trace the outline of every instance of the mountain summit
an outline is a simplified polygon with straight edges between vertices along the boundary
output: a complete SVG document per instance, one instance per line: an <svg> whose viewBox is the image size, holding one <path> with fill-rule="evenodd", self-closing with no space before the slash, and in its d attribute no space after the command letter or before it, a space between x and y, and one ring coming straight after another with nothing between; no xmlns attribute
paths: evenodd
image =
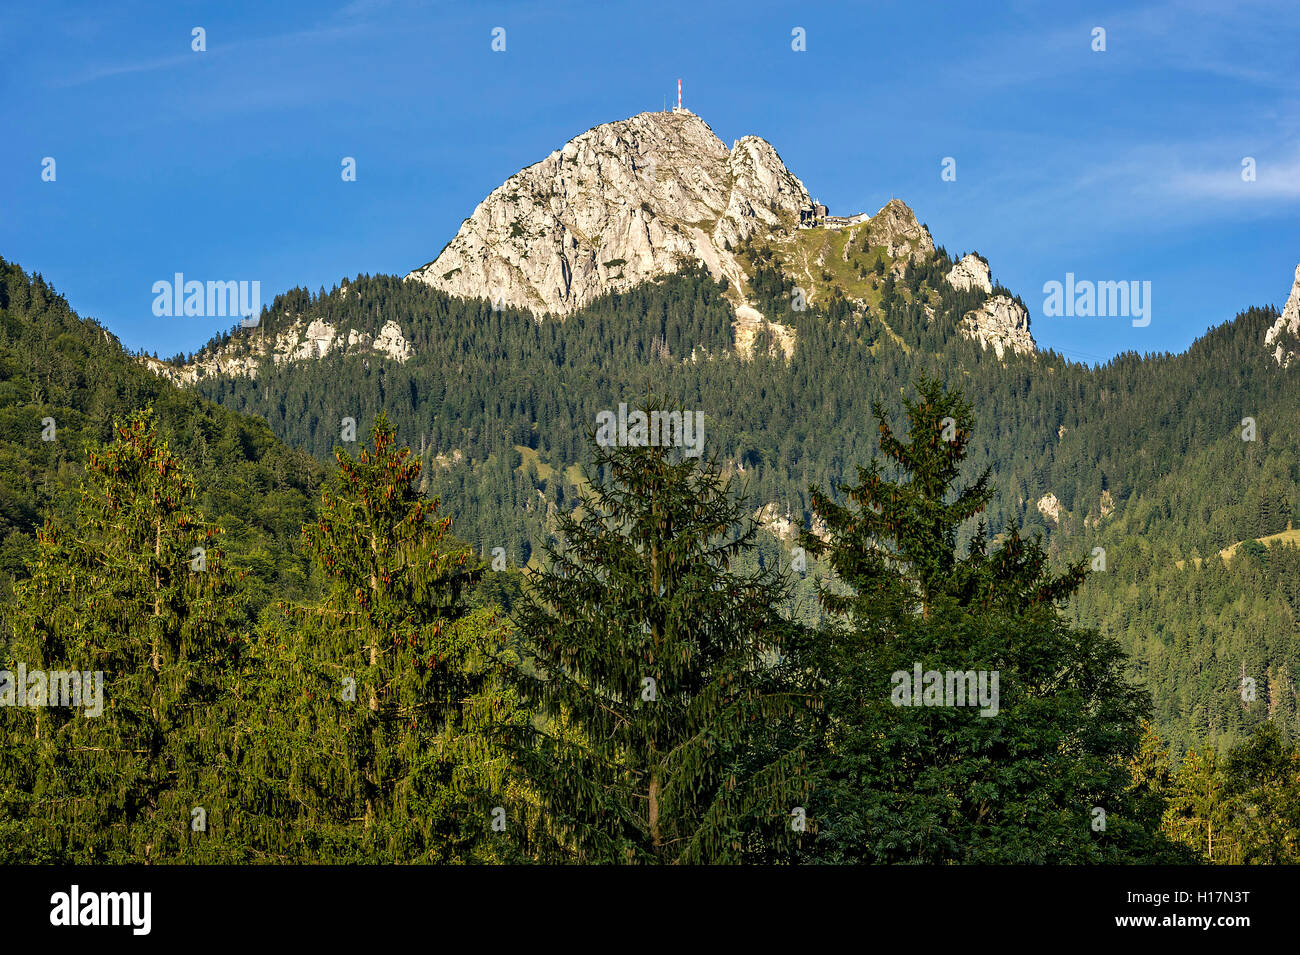
<svg viewBox="0 0 1300 955"><path fill-rule="evenodd" d="M1294 282L1285 306L1274 325L1266 332L1265 345L1271 349L1275 361L1284 368L1292 362L1300 351L1300 264L1296 269Z"/></svg>
<svg viewBox="0 0 1300 955"><path fill-rule="evenodd" d="M813 197L765 139L745 135L728 149L703 119L685 110L646 113L590 128L539 162L516 173L483 199L434 261L403 277L447 295L525 310L537 317L563 317L616 293L699 266L724 286L733 314L731 349L749 359L761 341L772 356L794 357L798 335L796 314L809 308L839 308L845 316L871 323L907 348L885 317L893 297L918 306L928 324L945 303L941 285L963 295L946 309L943 321L997 356L1036 354L1027 309L1005 289L993 284L988 261L973 253L953 263L906 204L893 198L874 214L834 215ZM298 296L274 306L256 331L240 328L184 362L145 361L152 370L181 384L211 377L256 376L268 359L272 368L337 353L385 357L402 364L417 350L418 327L377 311L344 328L335 314L309 316ZM346 284L336 291L339 303L356 291Z"/></svg>
<svg viewBox="0 0 1300 955"><path fill-rule="evenodd" d="M863 312L878 302L884 271L867 275L869 260L882 259L888 272L900 280L908 266L932 259L936 249L928 231L904 203L894 198L874 215L832 216L787 168L771 144L756 135L739 138L729 150L702 118L685 110L645 113L594 127L535 164L510 177L482 201L435 260L405 276L453 295L526 309L537 315L564 316L605 296L698 264L727 285L735 316L734 341L738 354L750 356L760 331L771 332L773 353L793 355L796 332L783 313L764 316L750 299L754 247L794 283L795 309L839 295ZM995 349L1000 359L1007 348L1022 353L1035 351L1024 308L1009 299L992 301L961 324L961 333ZM958 287L989 289L987 263L982 263L983 280L972 265L955 277Z"/></svg>
<svg viewBox="0 0 1300 955"><path fill-rule="evenodd" d="M743 272L732 250L754 234L793 231L814 204L802 182L788 170L771 144L756 136L745 136L728 149L699 115L683 112L648 112L592 128L537 163L520 171L486 197L435 260L407 275L455 295L484 298L541 313L566 314L602 296L678 270L682 264L702 263L713 275L739 285Z"/></svg>

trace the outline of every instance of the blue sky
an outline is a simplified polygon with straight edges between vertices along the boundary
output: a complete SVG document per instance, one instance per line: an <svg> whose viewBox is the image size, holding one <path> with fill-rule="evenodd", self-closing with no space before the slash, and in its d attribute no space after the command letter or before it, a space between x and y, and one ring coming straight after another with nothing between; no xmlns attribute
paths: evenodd
<svg viewBox="0 0 1300 955"><path fill-rule="evenodd" d="M661 106L681 76L688 103L727 144L748 133L769 139L793 172L835 213L874 211L894 196L904 199L951 253L980 250L998 280L1026 300L1037 340L1083 361L1125 351L1182 350L1208 327L1251 305L1284 303L1300 252L1300 4L1283 2L1117 4L905 2L865 3L421 3L378 0L314 3L12 3L0 19L0 79L5 147L0 151L0 255L46 276L81 314L100 319L129 346L168 355L197 347L228 324L223 319L154 317L152 284L182 271L188 278L260 280L264 299L299 284L315 290L361 272L401 274L434 258L483 195L590 126ZM1080 279L1151 281L1152 322L1137 329L1125 318L1044 317L1042 285L1069 272ZM340 162L355 157L358 181L342 182ZM205 29L207 52L191 51L192 28ZM491 51L492 30L506 28L506 52ZM941 180L943 157L956 159L956 181ZM43 158L55 158L57 180L41 181ZM1256 159L1256 181L1242 181L1242 158ZM1106 29L1106 52L1092 51L1094 27ZM790 48L796 26L806 33L806 51Z"/></svg>

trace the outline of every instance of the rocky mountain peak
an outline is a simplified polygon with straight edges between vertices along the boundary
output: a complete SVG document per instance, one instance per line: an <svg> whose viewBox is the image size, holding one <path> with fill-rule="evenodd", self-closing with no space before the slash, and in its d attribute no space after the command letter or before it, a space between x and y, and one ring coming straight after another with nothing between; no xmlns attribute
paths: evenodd
<svg viewBox="0 0 1300 955"><path fill-rule="evenodd" d="M1008 351L1023 355L1033 355L1038 349L1031 333L1028 312L1018 301L1005 294L992 295L993 289L989 264L983 257L975 253L967 253L951 268L945 277L948 284L963 291L980 291L989 296L980 307L967 312L960 323L959 330L964 337L979 342L983 351L992 348L1000 361Z"/></svg>
<svg viewBox="0 0 1300 955"><path fill-rule="evenodd" d="M1030 331L1029 317L1025 308L1014 299L1005 295L997 295L986 300L980 308L966 313L958 329L964 337L979 342L983 351L991 347L1000 361L1008 351L1021 355L1032 355L1038 349Z"/></svg>
<svg viewBox="0 0 1300 955"><path fill-rule="evenodd" d="M987 262L978 255L973 253L968 253L946 274L946 281L955 288L966 290L977 288L989 294L992 290L990 269Z"/></svg>
<svg viewBox="0 0 1300 955"><path fill-rule="evenodd" d="M1267 332L1265 338L1265 344L1272 349L1273 356L1279 365L1285 368L1300 354L1300 265L1297 265L1294 282L1287 301L1279 318Z"/></svg>
<svg viewBox="0 0 1300 955"><path fill-rule="evenodd" d="M883 246L891 258L898 260L919 259L929 256L935 249L932 237L924 225L920 224L911 208L899 199L892 199L869 219L867 241L872 246Z"/></svg>
<svg viewBox="0 0 1300 955"><path fill-rule="evenodd" d="M757 136L744 136L729 149L700 117L687 112L650 112L591 128L537 163L513 175L484 199L436 259L407 276L460 296L479 297L540 312L564 315L611 291L619 291L696 262L737 284L743 273L731 250L756 232L786 231L797 227L800 211L812 205L802 181L789 172L772 146Z"/></svg>

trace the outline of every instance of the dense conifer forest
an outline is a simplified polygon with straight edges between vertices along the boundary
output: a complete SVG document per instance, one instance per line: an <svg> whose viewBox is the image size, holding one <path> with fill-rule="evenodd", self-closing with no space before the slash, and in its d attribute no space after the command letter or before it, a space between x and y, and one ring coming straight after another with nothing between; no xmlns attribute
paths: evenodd
<svg viewBox="0 0 1300 955"><path fill-rule="evenodd" d="M1252 308L1210 331L1182 355L1124 355L1093 369L1049 352L1000 360L956 332L959 318L987 296L942 282L951 261L942 248L933 260L882 280L880 305L864 310L840 297L792 310L790 281L755 252L753 288L765 313L795 328L799 345L789 362L758 345L752 360L739 359L730 347L732 311L722 286L696 271L609 298L560 321L448 297L419 283L365 276L315 296L301 289L275 300L258 335L273 335L292 320L316 318L373 333L391 317L407 329L415 356L404 364L357 355L265 367L257 379L224 376L199 380L199 392L230 409L265 418L278 437L328 463L344 416L368 423L382 409L422 461L424 490L458 503L456 530L485 557L502 547L511 567L527 566L578 499L587 438L599 411L657 394L706 415L706 447L756 510L767 503L798 527L812 520L810 487L836 487L879 451L870 407L879 400L891 415L900 414L908 383L927 373L960 388L971 405L979 441L970 447L970 466L993 468L987 519L993 535L1015 526L1028 536L1041 535L1053 560L1068 561L1104 548L1105 566L1070 604L1074 617L1119 639L1154 696L1157 722L1179 754L1192 746L1239 744L1266 716L1278 716L1286 739L1296 735L1300 650L1291 530L1300 504L1300 408L1288 372L1270 361L1259 344L1276 311ZM794 539L765 534L755 552L766 566L789 561ZM800 612L814 616L813 570L794 587ZM1242 667L1262 688L1258 707L1240 706ZM1061 502L1059 521L1042 514L1036 503L1050 492ZM1276 535L1277 539L1219 556L1227 547ZM1258 423L1254 441L1241 440L1247 415Z"/></svg>
<svg viewBox="0 0 1300 955"><path fill-rule="evenodd" d="M1273 310L1247 310L1177 356L1124 356L1093 370L1051 354L998 361L953 331L979 297L936 280L948 259L882 278L878 310L833 298L793 312L787 283L753 251L754 293L799 336L795 356L735 357L726 288L694 271L606 299L560 322L456 299L391 277L359 277L330 292L279 296L257 329L212 343L234 350L301 317L327 317L373 333L390 317L404 328L415 357L331 356L179 388L150 373L97 323L81 320L41 278L0 262L0 475L6 671L103 673L102 715L67 706L0 707L0 858L7 862L1293 862L1300 859L1300 752L1295 743L1299 551L1286 539L1297 503L1297 392L1257 346ZM598 411L650 402L705 413L706 455L592 441ZM997 694L979 706L924 706L911 671L997 674ZM768 502L793 519L784 540L755 517ZM1062 503L1059 521L1035 507L1049 491ZM1258 441L1242 441L1242 417L1258 421ZM354 443L339 437L347 416L361 423Z"/></svg>

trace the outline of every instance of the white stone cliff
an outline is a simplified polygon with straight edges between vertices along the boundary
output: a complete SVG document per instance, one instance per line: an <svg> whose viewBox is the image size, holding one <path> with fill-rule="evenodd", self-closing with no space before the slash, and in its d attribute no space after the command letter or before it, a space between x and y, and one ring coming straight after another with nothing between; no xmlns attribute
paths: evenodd
<svg viewBox="0 0 1300 955"><path fill-rule="evenodd" d="M540 162L521 170L487 196L433 262L407 275L455 295L483 298L540 313L566 314L607 293L622 290L698 261L715 277L739 286L743 274L732 249L755 233L796 228L800 210L812 205L808 192L764 139L746 135L729 150L702 119L694 114L649 112L589 129Z"/></svg>

